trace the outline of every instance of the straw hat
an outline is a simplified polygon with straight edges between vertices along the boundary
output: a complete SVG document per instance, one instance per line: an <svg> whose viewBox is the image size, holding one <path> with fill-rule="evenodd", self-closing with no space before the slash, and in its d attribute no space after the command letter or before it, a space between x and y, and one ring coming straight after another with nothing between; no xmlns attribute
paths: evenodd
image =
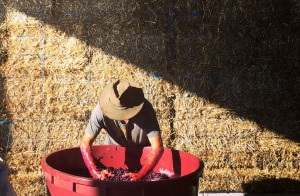
<svg viewBox="0 0 300 196"><path fill-rule="evenodd" d="M100 106L104 114L111 119L116 120L122 120L129 119L133 117L142 109L144 102L144 95L142 89L138 85L133 82L125 80L118 80L115 82L111 83L105 87L100 97Z"/></svg>

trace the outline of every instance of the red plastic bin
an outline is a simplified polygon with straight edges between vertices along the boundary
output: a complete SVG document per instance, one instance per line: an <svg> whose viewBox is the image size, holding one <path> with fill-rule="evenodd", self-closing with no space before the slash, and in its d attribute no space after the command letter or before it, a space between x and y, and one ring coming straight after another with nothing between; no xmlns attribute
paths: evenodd
<svg viewBox="0 0 300 196"><path fill-rule="evenodd" d="M177 177L165 180L153 181L124 182L104 181L91 178L91 177L83 161L79 147L75 147L56 151L45 155L41 160L42 168L44 173L49 194L56 196L128 196L165 196L169 195L176 196L198 196L198 191L199 179L202 174L203 168L203 162L197 157L186 152L165 148L162 157L154 169L157 172L162 169L175 173ZM94 156L101 159L101 163L107 167L133 169L140 169L142 164L146 161L152 147L141 147L127 148L116 145L96 145L92 147Z"/></svg>

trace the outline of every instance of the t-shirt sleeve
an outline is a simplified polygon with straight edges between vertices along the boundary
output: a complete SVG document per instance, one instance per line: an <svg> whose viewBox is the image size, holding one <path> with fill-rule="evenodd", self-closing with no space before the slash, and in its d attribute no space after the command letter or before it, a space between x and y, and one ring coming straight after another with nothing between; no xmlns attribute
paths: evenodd
<svg viewBox="0 0 300 196"><path fill-rule="evenodd" d="M93 110L90 118L86 128L86 131L88 134L96 137L99 133L102 128L104 128L103 117L103 113L101 109L99 104L97 104L95 108Z"/></svg>

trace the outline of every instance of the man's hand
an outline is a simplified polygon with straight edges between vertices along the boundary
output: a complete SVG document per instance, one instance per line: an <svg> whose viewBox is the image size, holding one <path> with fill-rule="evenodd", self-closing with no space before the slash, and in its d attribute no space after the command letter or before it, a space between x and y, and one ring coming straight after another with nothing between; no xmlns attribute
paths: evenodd
<svg viewBox="0 0 300 196"><path fill-rule="evenodd" d="M99 171L99 167L98 169L95 163L95 159L92 152L91 148L91 144L92 144L95 138L86 133L85 134L82 139L80 147L82 157L86 166L90 173L93 178L103 180L110 176L113 176L113 174L112 174L105 169Z"/></svg>
<svg viewBox="0 0 300 196"><path fill-rule="evenodd" d="M107 169L96 172L96 178L102 180L104 180L108 177L114 177L114 174L113 174L107 170L105 170Z"/></svg>
<svg viewBox="0 0 300 196"><path fill-rule="evenodd" d="M152 147L152 149L146 161L143 165L141 169L138 173L127 173L123 175L122 174L122 178L130 178L130 181L135 181L144 179L152 170L155 166L161 157L164 151L162 144L162 141L160 136L159 136L149 139Z"/></svg>
<svg viewBox="0 0 300 196"><path fill-rule="evenodd" d="M130 177L130 181L136 181L141 179L141 176L137 173L125 173L127 174L123 174L122 177L122 178L126 178Z"/></svg>

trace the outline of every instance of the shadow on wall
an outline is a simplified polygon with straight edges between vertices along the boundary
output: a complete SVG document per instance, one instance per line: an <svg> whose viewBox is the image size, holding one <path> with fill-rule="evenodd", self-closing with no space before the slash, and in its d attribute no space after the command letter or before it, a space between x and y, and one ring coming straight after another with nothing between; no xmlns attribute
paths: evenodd
<svg viewBox="0 0 300 196"><path fill-rule="evenodd" d="M31 0L26 0L21 3L12 1L9 3L16 9L28 15L36 18L66 33L71 36L75 36L93 46L99 48L110 55L119 57L144 69L158 78L180 86L184 89L230 110L241 118L253 120L263 128L269 129L295 142L300 142L299 107L300 81L299 66L300 58L299 39L297 32L299 32L299 16L300 4L293 0L281 1L252 1L248 3L235 1L216 2L212 1L190 1L189 6L182 1L151 1L137 0L135 4L124 5L113 1L103 3L91 1L83 1L78 5L72 5L70 1L62 2L57 0L49 1L47 5ZM165 39L160 39L162 34L165 34ZM174 15L168 14L169 9Z"/></svg>
<svg viewBox="0 0 300 196"><path fill-rule="evenodd" d="M286 178L282 178L284 179L263 179L258 181L254 181L249 183L243 184L243 189L246 194L244 195L249 196L253 196L258 194L259 193L299 193L300 191L300 181L295 180Z"/></svg>
<svg viewBox="0 0 300 196"><path fill-rule="evenodd" d="M0 72L0 98L1 102L0 107L0 159L1 157L4 161L5 160L7 151L8 149L9 134L11 126L10 119L10 115L6 108L6 103L5 96L6 98L4 87L4 83L5 79ZM7 60L7 53L5 48L4 47L5 44L3 42L6 40L2 40L5 38L6 33L6 29L0 28L0 68ZM5 20L5 9L1 2L0 5L0 26Z"/></svg>

